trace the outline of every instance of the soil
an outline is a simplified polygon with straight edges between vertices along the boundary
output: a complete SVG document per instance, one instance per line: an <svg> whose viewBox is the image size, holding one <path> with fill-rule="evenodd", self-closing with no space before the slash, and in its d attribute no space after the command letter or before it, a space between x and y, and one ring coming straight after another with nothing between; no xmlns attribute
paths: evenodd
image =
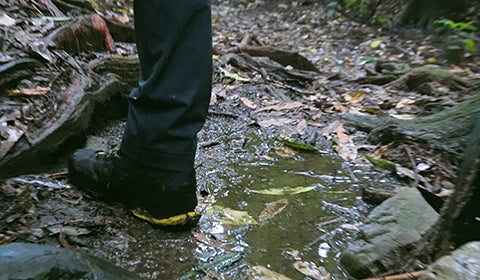
<svg viewBox="0 0 480 280"><path fill-rule="evenodd" d="M462 153L398 137L387 143L382 143L343 118L345 114L387 116L405 119L426 116L452 106L477 93L480 76L480 58L477 53L466 50L456 62L452 62L446 51L453 31L434 25L426 29L395 25L393 13L400 9L396 1L382 1L372 16L359 16L358 7L346 7L335 2L315 1L213 1L214 80L211 104L206 125L200 133L197 157L198 196L203 215L198 226L188 232L167 232L153 227L130 216L122 205L95 200L71 186L65 176L66 160L73 149L85 145L109 151L118 149L124 126L125 106L100 106L84 131L66 132L76 140L62 141L61 151L30 163L30 174L3 179L0 190L0 245L18 241L60 246L93 254L136 273L147 279L176 279L184 275L205 279L246 279L261 267L296 279L310 275L297 264L309 264L309 272L321 273L335 279L345 279L349 275L336 262L348 239L357 233L356 228L372 206L360 198L367 188L381 195L394 192L401 185L419 185L440 196L451 192ZM115 42L114 54L108 54L108 49L65 54L60 50L42 51L41 46L29 43L33 36L44 36L68 21L39 3L19 1L16 6L0 1L0 10L21 23L13 27L0 24L3 33L0 69L14 58L43 56L42 62L49 61L52 55L63 59L53 59L42 68L44 72L25 72L14 81L1 79L3 106L15 98L15 102L27 102L32 109L52 100L47 96L40 100L30 94L5 98L7 90L46 87L51 80L58 80L63 70L73 64L86 65L98 59L120 56L128 58L136 53L131 37L124 36L133 26L131 1L100 1L78 8L81 1L52 1L67 17L96 13L116 23L107 22ZM381 157L417 174L411 178L397 172L378 170L365 158L365 154ZM409 70L430 65L454 76L454 83L435 76L425 80L408 76ZM116 94L126 95L133 86L134 67L125 66L116 72L124 80ZM31 123L40 126L49 117L40 110L33 110ZM279 187L282 197L260 196L254 191L274 189ZM476 32L452 34L458 38L468 38L479 44ZM261 222L258 226L248 219L238 220L231 208ZM472 6L465 18L478 20L478 7ZM281 60L299 54L310 62L308 69L297 59ZM303 187L300 195L288 193L293 187ZM106 75L108 62L98 70L99 76ZM303 143L303 147L291 148L285 143ZM96 87L101 87L103 78L92 79ZM316 152L306 151L305 144L316 147ZM56 16L51 20L40 16ZM67 4L77 7L71 11ZM114 27L124 32L113 32Z"/></svg>

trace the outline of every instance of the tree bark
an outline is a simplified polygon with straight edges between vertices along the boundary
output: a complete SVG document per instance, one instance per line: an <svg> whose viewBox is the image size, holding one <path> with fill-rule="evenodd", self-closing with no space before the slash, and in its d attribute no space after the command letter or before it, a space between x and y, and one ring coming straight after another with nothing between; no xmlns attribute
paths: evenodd
<svg viewBox="0 0 480 280"><path fill-rule="evenodd" d="M454 106L432 115L418 118L411 120L400 120L389 117L385 118L367 115L363 116L355 115L345 115L344 118L350 123L365 130L370 131L369 138L385 144L400 139L404 139L422 143L428 146L451 153L460 159L467 138L471 131L477 116L480 112L480 93L477 93L468 99Z"/></svg>
<svg viewBox="0 0 480 280"><path fill-rule="evenodd" d="M456 13L460 13L464 11L468 6L470 0L410 0L399 15L398 18L402 23L407 24L413 24L421 26L425 26L432 23L440 17L444 16L446 17Z"/></svg>
<svg viewBox="0 0 480 280"><path fill-rule="evenodd" d="M450 251L451 245L458 247L470 241L476 240L480 240L480 221L476 219L480 216L480 210L478 203L480 196L480 114L476 121L475 126L468 140L464 155L464 160L459 170L455 186L455 191L449 198L447 203L441 212L441 216L438 222L430 230L417 245L413 255L426 259L435 259L446 254Z"/></svg>

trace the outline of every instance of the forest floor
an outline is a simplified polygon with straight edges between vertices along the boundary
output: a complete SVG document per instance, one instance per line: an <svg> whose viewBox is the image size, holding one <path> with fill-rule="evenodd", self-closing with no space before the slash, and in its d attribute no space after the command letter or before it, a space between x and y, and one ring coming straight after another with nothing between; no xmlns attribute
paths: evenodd
<svg viewBox="0 0 480 280"><path fill-rule="evenodd" d="M3 179L0 190L0 243L25 242L56 245L87 252L106 259L147 279L170 279L194 277L205 279L243 279L250 276L327 279L344 279L349 277L337 261L348 240L357 234L359 225L375 201L366 201L361 197L366 193L394 193L401 185L420 186L441 197L452 192L457 167L461 159L461 149L450 150L400 137L377 138L348 121L357 116L379 116L407 120L434 114L465 100L479 91L480 67L478 52L466 50L454 64L445 53L453 35L462 40L471 39L480 45L478 32L455 32L439 24L426 30L394 25L393 15L400 11L396 1L384 1L371 16L360 22L362 13L353 9L316 1L253 1L231 0L212 2L214 57L213 91L207 122L200 133L197 159L198 195L203 215L198 226L187 232L165 232L131 217L121 205L96 201L69 185L65 175L66 160L74 145L62 151L53 165L38 164L33 174ZM0 8L9 18L0 15L0 26L4 34L0 56L0 70L12 60L28 57L47 61L57 54L32 43L71 19L51 15L39 5L20 1L15 5L0 1ZM116 44L113 53L63 54L62 59L49 64L33 79L26 78L15 84L14 89L32 88L37 91L66 65L86 63L100 57L130 56L136 52L132 41L113 35ZM119 118L92 124L87 131L87 146L113 151L117 149L124 131L124 109ZM97 13L131 28L133 24L131 1L105 1L98 7L78 7L76 1L53 1L65 10L72 9L77 14ZM377 169L364 155L389 160L398 166L395 172ZM17 102L34 99L36 95L23 92L15 96ZM477 20L474 7L467 15L473 20ZM0 71L0 85L6 84ZM17 21L13 28L7 18Z"/></svg>

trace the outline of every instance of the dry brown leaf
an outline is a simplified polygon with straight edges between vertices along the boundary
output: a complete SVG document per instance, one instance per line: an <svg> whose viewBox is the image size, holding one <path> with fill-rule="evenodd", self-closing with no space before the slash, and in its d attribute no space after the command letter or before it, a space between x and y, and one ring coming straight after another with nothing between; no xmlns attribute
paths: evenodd
<svg viewBox="0 0 480 280"><path fill-rule="evenodd" d="M306 120L304 119L303 119L298 123L297 127L297 131L298 131L300 135L304 135L306 133L308 125Z"/></svg>
<svg viewBox="0 0 480 280"><path fill-rule="evenodd" d="M392 147L393 147L394 143L394 142L392 142L388 144L381 147L375 151L374 152L372 155L372 156L377 158L381 158L383 154L387 151Z"/></svg>
<svg viewBox="0 0 480 280"><path fill-rule="evenodd" d="M256 265L258 266L253 266L248 268L248 271L249 279L255 279L270 280L291 280L291 279L283 275L269 269L263 266Z"/></svg>
<svg viewBox="0 0 480 280"><path fill-rule="evenodd" d="M77 248L69 243L67 240L67 234L63 232L60 232L59 237L59 241L61 245L65 248L72 250L74 250Z"/></svg>
<svg viewBox="0 0 480 280"><path fill-rule="evenodd" d="M260 214L258 218L259 222L263 222L270 219L274 217L283 211L288 204L288 199L284 198L267 204L267 206Z"/></svg>
<svg viewBox="0 0 480 280"><path fill-rule="evenodd" d="M336 145L335 144L334 148L341 158L348 162L352 162L356 160L358 153L357 149L353 144L349 143L346 144L340 143Z"/></svg>
<svg viewBox="0 0 480 280"><path fill-rule="evenodd" d="M215 239L209 237L205 235L198 232L193 231L191 232L195 239L200 242L209 246L217 248L224 248L224 244L221 242Z"/></svg>
<svg viewBox="0 0 480 280"><path fill-rule="evenodd" d="M302 261L298 261L294 263L294 265L295 269L304 275L316 280L330 280L331 278L330 274L322 267L317 267L315 263L311 262Z"/></svg>
<svg viewBox="0 0 480 280"><path fill-rule="evenodd" d="M347 108L345 107L341 104L337 102L335 103L334 104L334 109L340 112L345 113L347 112Z"/></svg>
<svg viewBox="0 0 480 280"><path fill-rule="evenodd" d="M337 133L337 137L340 142L341 143L345 144L347 143L351 143L353 142L349 136L345 134L345 130L342 124L337 128L336 135Z"/></svg>
<svg viewBox="0 0 480 280"><path fill-rule="evenodd" d="M257 106L256 105L254 102L244 97L242 97L240 98L243 104L247 107L251 109L256 109Z"/></svg>

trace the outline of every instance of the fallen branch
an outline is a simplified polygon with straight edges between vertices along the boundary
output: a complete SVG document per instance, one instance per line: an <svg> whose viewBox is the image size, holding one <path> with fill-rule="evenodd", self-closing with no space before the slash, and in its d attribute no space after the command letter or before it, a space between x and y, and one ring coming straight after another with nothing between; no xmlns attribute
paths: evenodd
<svg viewBox="0 0 480 280"><path fill-rule="evenodd" d="M388 276L382 277L377 277L365 279L363 280L401 280L416 279L422 275L425 271L417 271L413 272L409 272L401 274Z"/></svg>
<svg viewBox="0 0 480 280"><path fill-rule="evenodd" d="M296 69L316 72L319 73L319 70L307 59L301 55L296 52L285 51L268 47L242 46L238 46L240 47L235 47L224 50L214 49L216 53L222 55L232 53L246 53L251 56L259 56L268 57L273 60L281 64L285 67L289 65Z"/></svg>

